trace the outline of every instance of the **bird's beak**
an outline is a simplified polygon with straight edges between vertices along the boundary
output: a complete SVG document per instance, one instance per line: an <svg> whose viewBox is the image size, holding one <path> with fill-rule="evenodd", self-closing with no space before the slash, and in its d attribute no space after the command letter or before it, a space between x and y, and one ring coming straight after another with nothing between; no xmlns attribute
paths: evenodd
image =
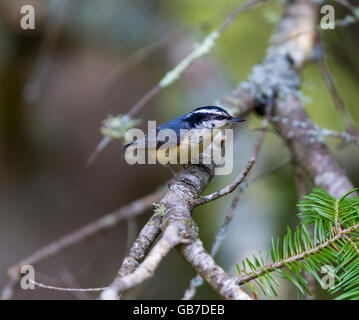
<svg viewBox="0 0 359 320"><path fill-rule="evenodd" d="M228 120L228 122L233 123L242 122L247 121L245 119L239 118L232 118Z"/></svg>

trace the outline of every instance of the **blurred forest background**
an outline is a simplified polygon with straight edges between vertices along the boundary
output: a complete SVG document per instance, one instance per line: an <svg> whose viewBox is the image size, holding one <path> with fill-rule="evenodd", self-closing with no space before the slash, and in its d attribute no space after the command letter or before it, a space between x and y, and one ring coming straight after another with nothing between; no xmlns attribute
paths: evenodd
<svg viewBox="0 0 359 320"><path fill-rule="evenodd" d="M195 44L221 23L229 12L244 1L238 0L170 0L109 0L105 2L96 0L0 0L0 289L7 281L6 269L37 249L89 222L152 191L171 177L169 171L160 166L128 166L124 160L120 141L113 142L88 169L83 164L102 137L99 131L102 120L109 115L124 114L174 66L190 52ZM245 81L253 66L264 57L271 35L281 14L278 2L272 2L244 13L225 31L212 52L193 65L174 86L164 89L138 116L143 119L142 128L146 128L146 120L153 120L162 123L199 106L209 105L224 97L241 81ZM236 275L235 263L257 251L269 252L271 236L283 235L286 225L297 226L296 208L297 196L290 163L272 171L291 157L284 143L274 134L265 137L263 150L238 207L227 238L216 260L231 275ZM142 216L125 221L116 227L68 249L36 266L36 280L47 284L71 287L101 287L112 281L129 247L150 214L150 210ZM320 31L326 44L328 64L335 78L337 87L357 128L359 123L359 57L359 25ZM180 299L195 273L176 252L172 251L162 263L153 278L129 293L128 298ZM312 64L305 68L303 75L303 99L308 112L318 126L337 131L345 130L317 64ZM260 125L260 120L252 116L249 122L241 126L236 143L235 169L232 176L216 177L205 192L214 191L231 181L246 164L258 133L250 129ZM207 249L212 245L214 236L219 229L232 196L228 196L195 210L194 217L200 228L200 235ZM327 139L333 152L355 185L359 185L358 150L352 144L338 149L339 140ZM17 291L15 299L66 299L95 297L42 289ZM20 29L20 7L25 4L34 5L36 12L36 30ZM198 289L197 299L214 299L219 297L207 284ZM286 282L280 289L280 298L296 298L296 290ZM334 4L337 19L349 13ZM262 177L251 182L256 175Z"/></svg>

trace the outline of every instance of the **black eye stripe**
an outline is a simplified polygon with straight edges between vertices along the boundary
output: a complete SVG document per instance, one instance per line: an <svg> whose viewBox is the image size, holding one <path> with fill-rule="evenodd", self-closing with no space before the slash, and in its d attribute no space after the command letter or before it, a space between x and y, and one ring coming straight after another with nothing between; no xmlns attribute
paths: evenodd
<svg viewBox="0 0 359 320"><path fill-rule="evenodd" d="M213 114L207 113L192 113L187 119L191 122L196 125L201 123L205 121L218 120L224 120L228 119L228 116L225 115L212 113Z"/></svg>

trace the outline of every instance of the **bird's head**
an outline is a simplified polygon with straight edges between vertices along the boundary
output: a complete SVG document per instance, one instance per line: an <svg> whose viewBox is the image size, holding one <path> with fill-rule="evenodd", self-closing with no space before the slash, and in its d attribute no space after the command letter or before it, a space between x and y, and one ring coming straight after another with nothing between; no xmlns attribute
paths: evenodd
<svg viewBox="0 0 359 320"><path fill-rule="evenodd" d="M227 111L220 107L216 106L207 106L203 107L197 108L190 112L186 120L190 122L192 127L199 129L205 128L212 129L222 129L231 125L231 124L245 121L245 119L232 117Z"/></svg>

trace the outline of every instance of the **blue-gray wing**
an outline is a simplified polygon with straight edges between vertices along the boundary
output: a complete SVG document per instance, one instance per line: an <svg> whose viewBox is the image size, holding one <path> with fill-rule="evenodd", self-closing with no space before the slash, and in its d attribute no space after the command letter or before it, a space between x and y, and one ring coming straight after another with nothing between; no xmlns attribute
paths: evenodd
<svg viewBox="0 0 359 320"><path fill-rule="evenodd" d="M178 146L180 144L181 136L181 129L185 129L189 130L190 129L189 125L187 121L185 121L185 116L180 116L156 128L156 134L145 135L145 137L129 143L124 146L125 149L131 145L135 144L138 149L151 149L155 147L158 148L166 143L166 146L170 148Z"/></svg>

